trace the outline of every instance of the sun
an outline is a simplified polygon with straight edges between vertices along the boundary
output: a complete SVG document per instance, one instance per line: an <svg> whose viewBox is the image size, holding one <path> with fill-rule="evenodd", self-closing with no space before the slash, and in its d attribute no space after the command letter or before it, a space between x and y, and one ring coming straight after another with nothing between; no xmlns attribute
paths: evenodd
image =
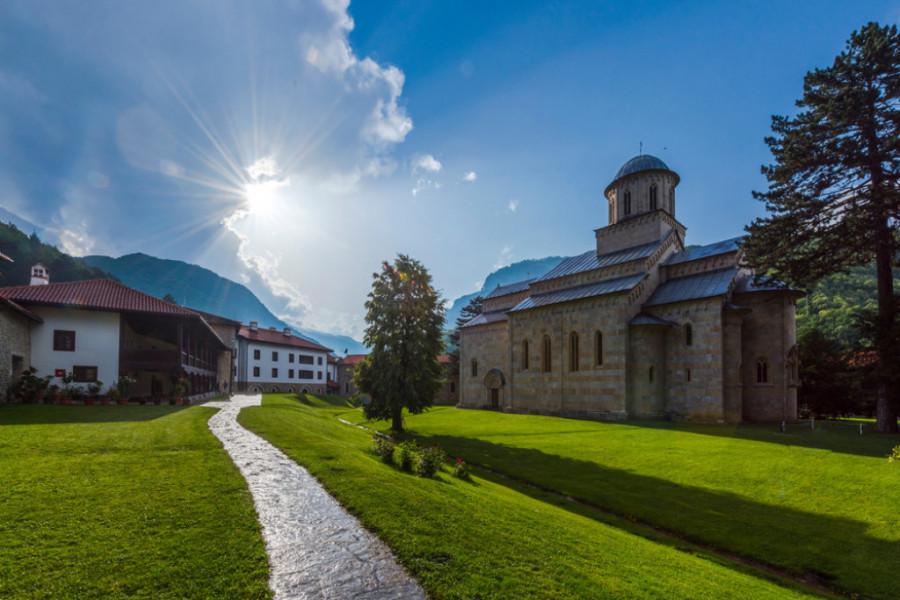
<svg viewBox="0 0 900 600"><path fill-rule="evenodd" d="M281 182L275 181L256 181L245 184L244 189L244 195L248 212L253 215L258 216L269 216L276 210L280 202L279 188L284 186Z"/></svg>

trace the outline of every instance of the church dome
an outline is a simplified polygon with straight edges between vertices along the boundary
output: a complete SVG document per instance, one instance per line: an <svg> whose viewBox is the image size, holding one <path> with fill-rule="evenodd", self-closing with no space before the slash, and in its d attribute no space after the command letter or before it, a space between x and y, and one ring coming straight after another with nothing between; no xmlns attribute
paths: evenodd
<svg viewBox="0 0 900 600"><path fill-rule="evenodd" d="M670 171L667 165L660 159L654 156L642 154L634 157L629 160L620 168L615 177L614 180L642 171L657 170L663 170Z"/></svg>

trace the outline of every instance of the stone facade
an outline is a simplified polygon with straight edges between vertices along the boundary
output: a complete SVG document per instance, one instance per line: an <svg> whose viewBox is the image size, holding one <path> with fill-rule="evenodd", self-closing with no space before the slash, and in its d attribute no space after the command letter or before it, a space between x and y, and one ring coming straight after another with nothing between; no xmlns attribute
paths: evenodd
<svg viewBox="0 0 900 600"><path fill-rule="evenodd" d="M675 190L680 178L659 159L645 155L629 160L606 190L611 224L595 231L596 249L566 260L541 278L498 288L486 297L482 313L461 330L460 407L597 419L663 419L721 422L793 420L796 416L796 356L794 310L799 293L774 282L758 283L742 265L739 238L685 251L685 227L674 218Z"/></svg>
<svg viewBox="0 0 900 600"><path fill-rule="evenodd" d="M30 329L33 320L18 310L8 305L0 303L0 401L7 401L6 393L12 380L30 367L31 345Z"/></svg>

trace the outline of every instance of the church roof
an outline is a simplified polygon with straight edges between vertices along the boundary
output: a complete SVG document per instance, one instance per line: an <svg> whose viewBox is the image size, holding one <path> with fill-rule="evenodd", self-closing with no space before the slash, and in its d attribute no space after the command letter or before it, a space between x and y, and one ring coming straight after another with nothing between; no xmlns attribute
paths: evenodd
<svg viewBox="0 0 900 600"><path fill-rule="evenodd" d="M744 240L744 236L739 236L704 246L687 249L684 251L673 255L665 261L664 265L672 265L737 251L738 249L738 244Z"/></svg>
<svg viewBox="0 0 900 600"><path fill-rule="evenodd" d="M629 324L636 326L644 326L648 325L653 326L671 326L676 324L674 323L643 312L641 312L632 319Z"/></svg>
<svg viewBox="0 0 900 600"><path fill-rule="evenodd" d="M490 292L484 299L489 299L527 290L529 286L535 279L531 279L503 286L499 286Z"/></svg>
<svg viewBox="0 0 900 600"><path fill-rule="evenodd" d="M630 159L620 168L615 177L614 181L631 174L643 171L656 170L663 170L670 171L667 165L660 159L654 156L641 154Z"/></svg>
<svg viewBox="0 0 900 600"><path fill-rule="evenodd" d="M568 258L536 281L544 281L614 265L649 257L661 245L662 241L656 241L597 256L596 250L591 250L583 254ZM669 235L674 234L670 231Z"/></svg>
<svg viewBox="0 0 900 600"><path fill-rule="evenodd" d="M561 303L627 291L632 289L647 276L643 273L633 275L570 288L563 289L531 296L512 308L509 312L524 310Z"/></svg>
<svg viewBox="0 0 900 600"><path fill-rule="evenodd" d="M508 320L506 314L506 310L500 310L483 313L464 324L462 327L467 327L488 324Z"/></svg>
<svg viewBox="0 0 900 600"><path fill-rule="evenodd" d="M738 280L735 285L734 293L744 293L764 291L791 291L803 295L804 292L791 287L787 284L770 278L762 278L756 279L751 273L744 273Z"/></svg>
<svg viewBox="0 0 900 600"><path fill-rule="evenodd" d="M733 267L695 274L670 280L659 286L650 298L643 306L652 306L719 296L727 293L739 270Z"/></svg>

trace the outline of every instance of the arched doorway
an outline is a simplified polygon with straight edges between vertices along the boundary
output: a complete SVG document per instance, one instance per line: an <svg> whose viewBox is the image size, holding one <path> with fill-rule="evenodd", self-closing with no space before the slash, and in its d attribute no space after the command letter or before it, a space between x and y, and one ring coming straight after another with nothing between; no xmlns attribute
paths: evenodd
<svg viewBox="0 0 900 600"><path fill-rule="evenodd" d="M503 389L505 385L505 378L502 372L498 369L494 368L489 370L485 375L484 380L484 385L486 394L487 406L494 410L501 410L504 406Z"/></svg>

